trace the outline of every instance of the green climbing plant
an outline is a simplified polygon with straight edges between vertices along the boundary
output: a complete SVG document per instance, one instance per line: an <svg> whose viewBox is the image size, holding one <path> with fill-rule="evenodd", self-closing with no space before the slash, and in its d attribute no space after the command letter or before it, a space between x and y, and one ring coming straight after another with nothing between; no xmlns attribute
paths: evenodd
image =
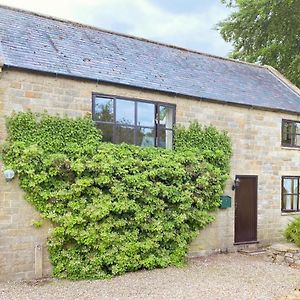
<svg viewBox="0 0 300 300"><path fill-rule="evenodd" d="M180 266L184 263L189 243L196 235L198 231L214 220L210 212L218 208L220 196L223 192L225 182L228 177L231 148L228 136L212 127L202 127L195 122L188 128L178 128L175 133L175 150L170 150L155 148L144 148L125 144L117 145L101 142L101 135L90 118L71 118L26 112L14 114L7 119L8 138L2 148L3 159L6 166L15 170L18 176L20 185L25 192L27 201L33 204L43 217L51 221L54 226L48 242L50 258L53 265L53 275L59 278L78 279L107 278L127 272L142 269L150 269L172 265Z"/></svg>

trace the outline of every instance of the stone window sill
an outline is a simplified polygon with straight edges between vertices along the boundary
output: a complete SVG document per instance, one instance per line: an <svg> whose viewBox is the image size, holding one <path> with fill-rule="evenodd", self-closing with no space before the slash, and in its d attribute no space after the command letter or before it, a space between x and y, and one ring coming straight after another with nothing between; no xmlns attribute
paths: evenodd
<svg viewBox="0 0 300 300"><path fill-rule="evenodd" d="M300 211L298 212L281 212L281 215L284 216L296 215L300 215Z"/></svg>
<svg viewBox="0 0 300 300"><path fill-rule="evenodd" d="M287 150L293 150L300 151L300 147L295 147L281 146L282 149Z"/></svg>

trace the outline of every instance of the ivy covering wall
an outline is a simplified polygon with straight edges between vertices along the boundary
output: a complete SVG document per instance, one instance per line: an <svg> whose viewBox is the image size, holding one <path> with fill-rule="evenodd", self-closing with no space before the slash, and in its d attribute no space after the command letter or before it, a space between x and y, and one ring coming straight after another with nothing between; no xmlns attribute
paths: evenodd
<svg viewBox="0 0 300 300"><path fill-rule="evenodd" d="M89 117L76 119L28 112L12 115L7 121L8 137L2 151L4 162L7 168L13 168L18 176L21 188L25 191L26 199L34 205L44 218L50 220L54 226L48 241L48 245L54 276L61 278L77 279L106 278L127 272L142 269L149 269L171 265L181 266L184 262L189 243L197 235L198 231L214 220L210 212L218 208L220 196L223 192L225 182L228 177L231 149L230 141L227 135L210 126L206 128L194 123L188 128L179 127L175 133L175 151L155 148L143 148L131 145L115 145L101 142L101 135Z"/></svg>

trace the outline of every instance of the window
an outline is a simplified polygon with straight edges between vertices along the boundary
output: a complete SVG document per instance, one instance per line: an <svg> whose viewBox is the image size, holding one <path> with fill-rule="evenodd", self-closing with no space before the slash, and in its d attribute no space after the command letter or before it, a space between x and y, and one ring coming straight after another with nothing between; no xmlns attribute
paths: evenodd
<svg viewBox="0 0 300 300"><path fill-rule="evenodd" d="M282 177L282 211L288 212L299 211L299 183L300 177L298 176L284 176L286 177Z"/></svg>
<svg viewBox="0 0 300 300"><path fill-rule="evenodd" d="M92 106L93 114L93 118L98 128L103 132L103 140L108 142L119 143L126 142L124 143L139 145L143 147L155 147L172 148L173 144L173 132L175 120L175 105L163 103L145 101L120 97L93 94L93 102Z"/></svg>
<svg viewBox="0 0 300 300"><path fill-rule="evenodd" d="M283 120L282 123L282 144L283 146L296 147L300 147L300 122L288 120Z"/></svg>

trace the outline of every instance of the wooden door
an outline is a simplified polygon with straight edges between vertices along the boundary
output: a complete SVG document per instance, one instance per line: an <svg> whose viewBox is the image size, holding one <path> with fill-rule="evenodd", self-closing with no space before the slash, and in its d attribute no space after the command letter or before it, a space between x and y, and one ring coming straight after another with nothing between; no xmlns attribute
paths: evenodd
<svg viewBox="0 0 300 300"><path fill-rule="evenodd" d="M252 243L257 241L257 176L244 175L242 176L236 176L236 180L240 182L236 185L235 193L235 244L246 243Z"/></svg>

